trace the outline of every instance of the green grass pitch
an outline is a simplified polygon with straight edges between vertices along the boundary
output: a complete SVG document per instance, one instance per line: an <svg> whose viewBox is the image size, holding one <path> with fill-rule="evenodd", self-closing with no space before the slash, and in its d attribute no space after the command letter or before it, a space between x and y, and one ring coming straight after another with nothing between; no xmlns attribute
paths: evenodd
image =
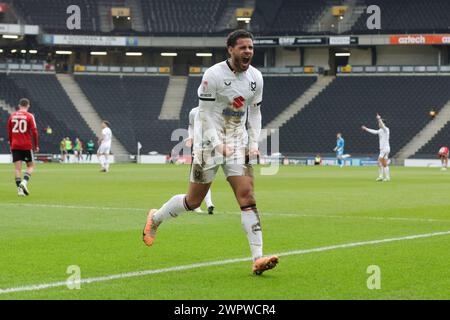
<svg viewBox="0 0 450 320"><path fill-rule="evenodd" d="M251 275L251 261L220 262L232 259L249 258L249 247L240 222L240 212L230 188L220 170L212 189L216 211L214 215L189 213L163 224L152 248L145 247L141 239L142 230L148 208L158 207L175 194L186 193L189 166L159 165L112 165L110 174L101 174L96 165L38 165L29 185L31 195L26 198L17 198L12 165L0 165L0 299L450 299L450 233L433 236L291 254L296 251L363 242L450 231L450 172L442 172L435 168L418 169L398 167L391 168L392 182L376 183L377 168L295 167L281 167L278 174L271 176L260 175L259 168L255 169L257 203L262 221L265 253L291 253L281 257L278 267L259 277ZM82 279L128 274L132 272L191 266L180 270L171 269L157 273L82 283L80 290L60 286L37 290L3 293L5 289L64 282L70 275L65 272L70 265L79 266ZM366 270L372 265L379 266L381 288L369 290L366 281L373 275ZM210 262L219 263L210 265L190 266Z"/></svg>

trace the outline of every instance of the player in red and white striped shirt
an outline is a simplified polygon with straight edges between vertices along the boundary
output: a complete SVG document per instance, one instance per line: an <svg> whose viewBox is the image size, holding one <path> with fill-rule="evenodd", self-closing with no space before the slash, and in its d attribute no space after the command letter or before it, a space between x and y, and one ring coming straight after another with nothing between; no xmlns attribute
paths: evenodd
<svg viewBox="0 0 450 320"><path fill-rule="evenodd" d="M10 147L15 168L15 179L19 197L20 196L29 195L29 191L27 185L34 169L33 150L39 153L38 134L37 127L34 116L28 112L30 105L30 101L23 97L19 102L18 110L11 115L8 121L7 125ZM22 162L26 162L27 168L23 180L21 179L22 167ZM33 146L33 139L34 141L34 149Z"/></svg>
<svg viewBox="0 0 450 320"><path fill-rule="evenodd" d="M449 148L446 146L442 146L439 150L438 154L441 160L442 166L442 171L446 171L448 166Z"/></svg>

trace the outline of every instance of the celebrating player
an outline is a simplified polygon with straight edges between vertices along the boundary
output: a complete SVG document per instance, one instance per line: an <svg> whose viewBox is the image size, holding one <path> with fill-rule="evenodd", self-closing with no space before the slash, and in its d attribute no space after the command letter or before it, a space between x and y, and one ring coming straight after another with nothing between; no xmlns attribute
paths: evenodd
<svg viewBox="0 0 450 320"><path fill-rule="evenodd" d="M342 138L342 134L341 133L337 133L337 137L336 146L334 149L335 153L336 151L336 156L338 160L338 165L342 168L344 164L342 158L343 160L344 148L345 144L345 140Z"/></svg>
<svg viewBox="0 0 450 320"><path fill-rule="evenodd" d="M111 147L112 139L112 132L110 128L110 123L107 121L103 121L101 125L102 125L102 136L99 140L98 142L99 146L97 153L97 155L101 165L101 172L108 172L109 170L109 156Z"/></svg>
<svg viewBox="0 0 450 320"><path fill-rule="evenodd" d="M389 141L390 131L379 114L377 114L376 117L379 126L379 130L370 129L363 125L362 129L368 132L379 136L379 143L380 153L378 158L379 166L379 175L376 181L390 181L389 159L390 147Z"/></svg>
<svg viewBox="0 0 450 320"><path fill-rule="evenodd" d="M194 130L196 119L198 122L198 115L199 107L196 107L191 110L189 114L189 124L188 128L189 136L186 140L185 142L186 146L190 148L191 147L193 146L194 136ZM215 208L212 201L211 188L210 188L207 193L205 197L205 200L209 214L213 214ZM194 211L198 212L202 212L201 208L199 207L194 210Z"/></svg>
<svg viewBox="0 0 450 320"><path fill-rule="evenodd" d="M446 171L448 166L449 148L446 146L442 146L439 150L438 154L441 160L442 167L441 169L442 171Z"/></svg>
<svg viewBox="0 0 450 320"><path fill-rule="evenodd" d="M11 115L8 121L7 125L10 147L15 168L15 180L19 196L29 195L28 184L35 166L33 159L33 143L32 138L34 141L34 150L39 153L38 132L34 116L28 112L30 105L30 101L23 97L19 102L18 110ZM23 181L21 178L23 161L26 162L26 170Z"/></svg>
<svg viewBox="0 0 450 320"><path fill-rule="evenodd" d="M209 68L205 73L198 91L199 101L199 125L195 126L194 149L194 161L191 171L189 188L187 194L175 195L159 209L150 209L143 233L143 240L147 246L151 246L154 242L157 230L162 222L199 207L209 189L220 164L241 208L241 222L247 235L253 259L253 273L260 276L264 271L274 268L278 262L278 256L263 257L261 227L253 187L253 172L252 167L248 160L259 155L258 144L259 137L261 130L261 118L260 105L262 101L263 85L263 79L261 73L250 65L253 55L253 35L245 30L236 30L227 37L227 47L230 58ZM220 155L220 161L215 159Z"/></svg>

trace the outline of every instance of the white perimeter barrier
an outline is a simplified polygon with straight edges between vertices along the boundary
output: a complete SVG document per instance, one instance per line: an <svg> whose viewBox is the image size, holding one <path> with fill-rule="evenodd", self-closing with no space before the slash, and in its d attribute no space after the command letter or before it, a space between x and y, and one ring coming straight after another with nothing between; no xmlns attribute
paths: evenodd
<svg viewBox="0 0 450 320"><path fill-rule="evenodd" d="M438 159L406 159L404 165L406 167L441 167L441 161Z"/></svg>
<svg viewBox="0 0 450 320"><path fill-rule="evenodd" d="M82 159L79 163L78 160L74 155L70 155L69 160L64 163L69 164L98 164L99 162L97 156L98 155L92 155L92 160L90 161L86 161L86 155L83 155ZM11 163L12 159L11 160L11 155L7 154L0 154L0 164L2 164ZM114 155L111 155L107 158L109 159L109 163L115 163ZM55 154L52 159L53 164L54 163L59 163L59 159ZM40 162L39 159L36 159L36 162ZM35 158L39 158L39 156L35 156Z"/></svg>
<svg viewBox="0 0 450 320"><path fill-rule="evenodd" d="M167 163L165 155L141 155L140 157L139 155L139 160L138 160L140 164L163 164Z"/></svg>
<svg viewBox="0 0 450 320"><path fill-rule="evenodd" d="M12 159L11 160L11 155L7 154L0 154L0 163L4 164L5 163L11 163Z"/></svg>

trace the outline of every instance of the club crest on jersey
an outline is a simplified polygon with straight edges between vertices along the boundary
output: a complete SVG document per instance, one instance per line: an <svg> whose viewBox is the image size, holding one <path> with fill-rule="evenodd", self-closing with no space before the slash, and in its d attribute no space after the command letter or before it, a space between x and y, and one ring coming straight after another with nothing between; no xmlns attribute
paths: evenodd
<svg viewBox="0 0 450 320"><path fill-rule="evenodd" d="M244 106L244 103L245 99L241 96L234 98L233 105L234 108L238 109Z"/></svg>
<svg viewBox="0 0 450 320"><path fill-rule="evenodd" d="M252 92L255 92L256 88L256 82L250 82L250 88Z"/></svg>

